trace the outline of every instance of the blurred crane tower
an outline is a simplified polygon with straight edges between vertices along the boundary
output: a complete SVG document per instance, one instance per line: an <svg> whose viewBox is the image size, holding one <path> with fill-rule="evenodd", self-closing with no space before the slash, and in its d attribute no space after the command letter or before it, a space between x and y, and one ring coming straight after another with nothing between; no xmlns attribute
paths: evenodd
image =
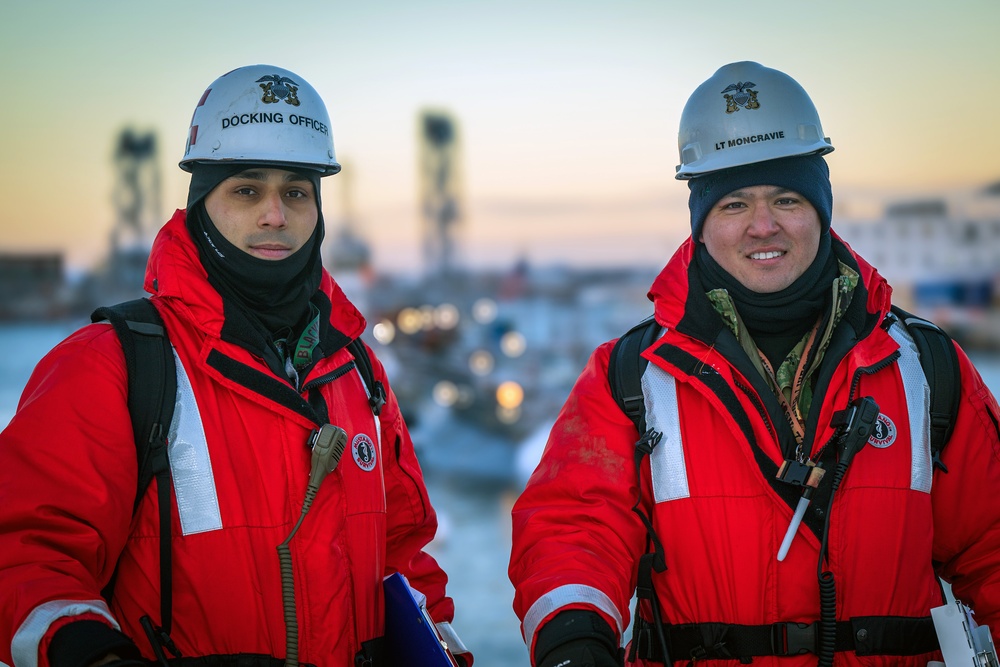
<svg viewBox="0 0 1000 667"><path fill-rule="evenodd" d="M461 170L459 160L459 142L456 122L448 112L437 110L425 110L420 113L418 122L419 138L419 164L420 192L423 222L423 245L425 270L431 278L449 278L455 273L456 228L461 220Z"/></svg>
<svg viewBox="0 0 1000 667"><path fill-rule="evenodd" d="M115 138L112 160L115 176L112 198L116 219L109 238L109 254L101 265L80 284L79 306L87 308L145 295L142 287L146 264L155 232L163 222L160 218L160 204L161 188L156 135L152 131L143 133L127 126Z"/></svg>
<svg viewBox="0 0 1000 667"><path fill-rule="evenodd" d="M152 233L163 222L160 218L160 175L157 160L157 142L154 132L141 134L130 128L124 128L118 136L113 159L117 177L112 196L117 215L116 223L111 234L111 255L133 254L136 249L148 253L152 238Z"/></svg>

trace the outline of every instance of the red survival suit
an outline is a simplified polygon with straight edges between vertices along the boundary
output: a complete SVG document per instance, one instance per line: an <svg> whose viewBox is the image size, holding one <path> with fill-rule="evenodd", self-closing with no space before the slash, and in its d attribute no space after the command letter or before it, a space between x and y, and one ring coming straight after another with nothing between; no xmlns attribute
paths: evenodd
<svg viewBox="0 0 1000 667"><path fill-rule="evenodd" d="M435 535L436 522L410 438L393 393L376 419L361 378L345 345L363 332L366 322L326 272L322 279L320 348L324 355L301 380L301 393L226 333L221 298L209 285L181 210L157 235L148 264L145 285L163 318L178 361L178 400L170 453L175 487L172 536L173 640L183 656L247 653L285 657L286 637L277 546L288 536L300 515L310 466L309 433L327 420L347 431L347 447L337 469L322 483L311 509L291 543L297 607L299 661L317 666L352 665L362 643L383 634L382 577L399 570L426 598L435 622L451 622L455 606L445 594L446 575L423 548ZM17 665L48 665L47 647L56 629L83 618L118 626L140 646L146 658L154 657L138 621L146 613L158 622L160 598L158 509L154 481L133 518L137 467L127 401L126 371L118 338L108 324L94 324L73 334L40 361L24 392L15 416L0 438L0 660ZM112 604L105 606L100 593L119 563ZM382 366L373 358L375 378L388 387Z"/></svg>
<svg viewBox="0 0 1000 667"><path fill-rule="evenodd" d="M531 653L540 628L563 609L597 611L621 637L629 622L629 603L637 582L637 561L649 548L646 529L632 508L638 497L664 547L666 569L652 578L666 628L692 624L764 626L789 622L811 624L820 618L818 559L828 503L814 499L784 561L775 558L802 490L774 479L790 432L776 399L706 298L696 275L689 272L694 247L690 240L681 247L655 281L649 294L665 334L642 354L667 388L646 393L646 413L671 399L675 424L635 472L636 429L612 398L607 378L612 341L597 348L560 413L542 458L513 511L513 546L509 573L516 590L514 605ZM912 381L912 364L903 379L900 345L887 329L891 289L880 275L834 235L834 253L862 279L826 353L806 423L805 449L815 458L835 433L830 421L856 397L872 396L887 419L878 445L868 444L856 455L834 498L829 518L828 555L822 570L834 573L837 620L849 633L835 654L836 665L925 665L935 652L914 656L886 655L879 643L910 644L888 630L865 632L890 617L925 619L943 600L936 573L953 582L955 596L975 609L977 622L1000 632L1000 440L997 402L961 350L962 400L954 432L942 458L949 472L932 474L926 440L911 426L927 416L908 411L905 384ZM816 654L758 656L753 665L816 665ZM673 660L687 662L700 656L671 654ZM648 603L640 615L652 619Z"/></svg>

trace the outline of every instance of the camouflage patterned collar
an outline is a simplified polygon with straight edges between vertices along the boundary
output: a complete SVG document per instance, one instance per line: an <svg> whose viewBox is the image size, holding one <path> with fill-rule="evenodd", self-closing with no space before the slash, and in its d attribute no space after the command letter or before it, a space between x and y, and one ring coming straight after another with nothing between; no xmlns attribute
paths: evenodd
<svg viewBox="0 0 1000 667"><path fill-rule="evenodd" d="M839 276L831 284L832 294L830 310L802 338L792 349L778 368L773 371L765 356L758 348L743 322L729 293L723 288L711 290L705 294L726 325L733 333L748 356L784 407L792 429L800 439L805 418L808 413L812 398L812 386L808 380L815 374L832 339L832 334L850 305L855 290L860 280L859 274L844 263L838 261ZM822 332L818 328L824 324Z"/></svg>

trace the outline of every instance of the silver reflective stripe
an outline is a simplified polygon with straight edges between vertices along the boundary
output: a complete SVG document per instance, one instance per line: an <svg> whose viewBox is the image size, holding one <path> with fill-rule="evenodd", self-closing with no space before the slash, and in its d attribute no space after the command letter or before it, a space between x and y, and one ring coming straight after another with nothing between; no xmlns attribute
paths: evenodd
<svg viewBox="0 0 1000 667"><path fill-rule="evenodd" d="M440 639L444 641L446 648L453 654L470 653L448 621L434 624ZM428 622L432 624L433 620L427 611L427 598L422 592L412 586L403 574L399 573L411 593L414 600L425 616Z"/></svg>
<svg viewBox="0 0 1000 667"><path fill-rule="evenodd" d="M618 634L622 635L623 625L621 616L608 596L598 589L583 585L571 584L558 587L540 598L531 606L524 618L523 624L526 646L531 647L538 624L560 608L573 604L585 603L600 610L615 620Z"/></svg>
<svg viewBox="0 0 1000 667"><path fill-rule="evenodd" d="M15 667L37 667L39 646L53 622L64 617L90 613L102 616L117 630L121 629L103 600L80 601L76 600L53 600L36 607L27 617L18 629L11 641L11 651Z"/></svg>
<svg viewBox="0 0 1000 667"><path fill-rule="evenodd" d="M168 452L173 484L178 506L182 534L187 535L222 529L222 523L214 477L202 420L189 379L179 357L175 351L177 386L175 409L168 436Z"/></svg>
<svg viewBox="0 0 1000 667"><path fill-rule="evenodd" d="M912 338L901 323L897 321L889 328L889 333L899 345L900 358L897 363L904 387L911 438L911 489L930 493L933 473L930 448L930 389L920 364L918 352Z"/></svg>
<svg viewBox="0 0 1000 667"><path fill-rule="evenodd" d="M436 627L439 635L444 641L452 654L469 653L469 649L464 644L450 623L446 622L436 623Z"/></svg>
<svg viewBox="0 0 1000 667"><path fill-rule="evenodd" d="M643 374L641 381L645 403L647 427L654 429L662 434L662 438L650 455L653 492L655 503L686 498L690 496L680 429L675 377L650 362Z"/></svg>
<svg viewBox="0 0 1000 667"><path fill-rule="evenodd" d="M381 455L381 428L379 416L373 413L378 450ZM366 395L370 400L372 396L361 372L355 363L355 369L361 381L362 385L365 389Z"/></svg>

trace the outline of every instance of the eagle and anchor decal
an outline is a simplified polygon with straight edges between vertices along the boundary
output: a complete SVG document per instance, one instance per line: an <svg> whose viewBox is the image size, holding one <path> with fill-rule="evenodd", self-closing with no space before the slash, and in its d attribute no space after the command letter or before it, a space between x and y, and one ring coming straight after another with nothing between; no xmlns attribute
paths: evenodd
<svg viewBox="0 0 1000 667"><path fill-rule="evenodd" d="M726 114L736 113L742 110L754 111L760 108L761 104L758 99L759 90L753 89L757 84L751 81L740 81L728 85L720 94L724 96ZM718 150L785 138L785 130L774 130L776 131L726 139L715 143L714 148Z"/></svg>

